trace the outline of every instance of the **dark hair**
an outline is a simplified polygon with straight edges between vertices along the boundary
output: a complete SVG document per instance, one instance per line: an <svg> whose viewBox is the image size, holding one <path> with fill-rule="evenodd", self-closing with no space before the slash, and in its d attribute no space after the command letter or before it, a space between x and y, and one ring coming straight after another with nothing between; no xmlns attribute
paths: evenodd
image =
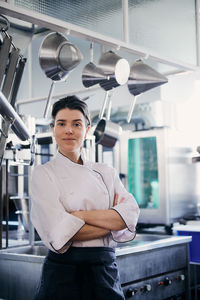
<svg viewBox="0 0 200 300"><path fill-rule="evenodd" d="M78 98L77 96L73 95L74 96L69 96L61 99L56 102L53 105L52 112L51 116L52 114L53 121L51 125L54 125L54 121L57 114L60 110L67 108L73 110L79 110L84 116L87 122L87 126L90 125L90 117L87 104Z"/></svg>

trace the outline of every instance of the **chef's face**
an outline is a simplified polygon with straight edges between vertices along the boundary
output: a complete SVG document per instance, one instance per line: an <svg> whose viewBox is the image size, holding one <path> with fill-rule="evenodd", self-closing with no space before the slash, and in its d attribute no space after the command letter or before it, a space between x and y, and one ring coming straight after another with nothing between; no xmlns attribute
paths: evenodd
<svg viewBox="0 0 200 300"><path fill-rule="evenodd" d="M81 111L77 110L73 110L66 108L59 110L55 117L53 130L54 136L60 152L64 155L70 158L73 155L79 156L85 138L89 129L89 126L87 126L87 122L84 116Z"/></svg>

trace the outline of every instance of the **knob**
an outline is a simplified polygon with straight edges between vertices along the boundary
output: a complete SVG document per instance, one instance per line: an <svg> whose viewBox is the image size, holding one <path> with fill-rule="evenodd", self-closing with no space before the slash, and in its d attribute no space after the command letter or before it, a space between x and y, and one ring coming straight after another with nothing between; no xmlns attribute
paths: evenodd
<svg viewBox="0 0 200 300"><path fill-rule="evenodd" d="M128 298L130 298L135 295L138 291L136 288L129 288L126 292L127 299Z"/></svg>
<svg viewBox="0 0 200 300"><path fill-rule="evenodd" d="M150 284L145 284L141 289L140 288L141 292L150 292L152 288Z"/></svg>
<svg viewBox="0 0 200 300"><path fill-rule="evenodd" d="M164 280L164 285L167 286L171 285L172 281L173 280L170 280L167 276Z"/></svg>
<svg viewBox="0 0 200 300"><path fill-rule="evenodd" d="M159 282L158 285L163 285L168 286L172 284L172 280L170 280L167 276L164 280Z"/></svg>
<svg viewBox="0 0 200 300"><path fill-rule="evenodd" d="M182 281L186 280L185 279L185 275L183 274L179 274L181 275L178 275L176 279Z"/></svg>

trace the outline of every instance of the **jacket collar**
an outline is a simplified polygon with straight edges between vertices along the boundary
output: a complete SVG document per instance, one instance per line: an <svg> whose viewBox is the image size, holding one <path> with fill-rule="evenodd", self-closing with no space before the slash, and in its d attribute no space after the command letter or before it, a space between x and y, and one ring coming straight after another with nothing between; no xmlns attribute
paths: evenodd
<svg viewBox="0 0 200 300"><path fill-rule="evenodd" d="M63 155L63 154L58 151L55 156L56 159L58 159L69 166L83 166L79 164L74 162L67 157ZM83 164L84 166L86 162L84 156L82 152L81 153L81 158L83 162Z"/></svg>

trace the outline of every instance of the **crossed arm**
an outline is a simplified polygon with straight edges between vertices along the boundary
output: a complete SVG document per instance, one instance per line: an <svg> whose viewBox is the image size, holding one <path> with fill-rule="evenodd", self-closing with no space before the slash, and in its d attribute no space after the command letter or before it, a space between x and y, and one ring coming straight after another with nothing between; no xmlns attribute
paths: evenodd
<svg viewBox="0 0 200 300"><path fill-rule="evenodd" d="M85 221L86 224L76 233L72 239L72 241L80 241L93 239L101 237L106 235L112 230L121 230L125 228L126 228L126 224L118 213L118 212L112 209L108 209L107 210L103 210L81 211L77 211L70 213L73 215ZM113 206L115 206L118 202L118 194L116 194L114 198ZM121 198L119 202L123 202L125 198Z"/></svg>
<svg viewBox="0 0 200 300"><path fill-rule="evenodd" d="M81 211L77 211L70 213L73 215L85 221L85 225L75 234L71 240L72 241L81 241L90 240L98 238L105 236L112 230L121 230L127 227L125 223L119 214L115 210L111 209L106 209L108 210L103 210ZM122 197L119 202L118 199L118 194L115 194L113 205L114 206L124 201L124 197ZM67 244L61 248L58 252L62 253L68 248Z"/></svg>

